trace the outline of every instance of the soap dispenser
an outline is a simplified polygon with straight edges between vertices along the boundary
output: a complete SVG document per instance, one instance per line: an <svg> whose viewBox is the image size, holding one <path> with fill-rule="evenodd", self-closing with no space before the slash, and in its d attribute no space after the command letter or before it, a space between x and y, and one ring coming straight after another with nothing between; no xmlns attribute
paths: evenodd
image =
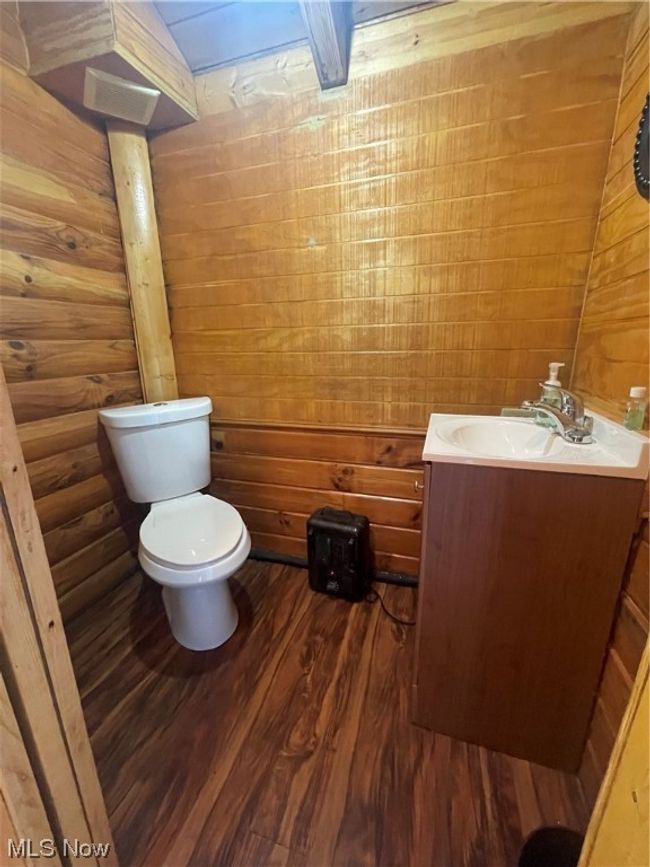
<svg viewBox="0 0 650 867"><path fill-rule="evenodd" d="M558 362L553 362L549 364L549 375L547 380L543 383L541 400L545 403L560 408L561 406L561 396L559 390L561 383L559 379L559 370L566 364Z"/></svg>

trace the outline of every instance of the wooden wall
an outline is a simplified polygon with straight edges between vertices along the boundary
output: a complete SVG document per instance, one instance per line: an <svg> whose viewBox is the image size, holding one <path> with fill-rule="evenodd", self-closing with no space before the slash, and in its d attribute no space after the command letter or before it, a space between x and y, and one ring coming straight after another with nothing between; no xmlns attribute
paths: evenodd
<svg viewBox="0 0 650 867"><path fill-rule="evenodd" d="M0 194L3 205L0 235L1 356L47 550L64 616L70 616L133 570L138 513L127 500L106 441L98 428L97 407L141 401L141 392L112 179L105 133L72 113L18 70L2 63L0 73Z"/></svg>
<svg viewBox="0 0 650 867"><path fill-rule="evenodd" d="M576 351L573 385L593 408L621 420L630 386L650 384L648 332L650 323L648 289L650 231L648 202L637 193L632 170L632 156L639 119L650 85L648 58L648 6L643 3L630 31L616 123L587 289L584 309Z"/></svg>
<svg viewBox="0 0 650 867"><path fill-rule="evenodd" d="M212 433L213 457L213 493L237 506L251 534L255 547L302 558L306 556L305 534L307 516L318 508L329 506L367 515L371 523L371 540L377 570L417 575L419 567L422 484L421 458L423 439L420 434L406 431L389 433L381 432L215 422Z"/></svg>
<svg viewBox="0 0 650 867"><path fill-rule="evenodd" d="M534 395L551 359L571 364L614 122L629 9L625 4L459 3L376 25L355 33L349 85L333 93L322 94L303 48L197 78L200 122L154 137L151 150L180 394L212 396L218 422L259 433L274 425L356 436L362 454L365 430L386 438L406 429L422 434L431 411L490 412ZM310 509L338 495L338 480L307 461L271 493L244 476L246 460L215 454L215 488L238 505L271 513L252 516L256 543L272 522L294 541L270 544L304 550L302 526ZM274 460L305 460L300 451L288 454L255 453L264 485L273 483ZM418 523L394 523L381 499L357 504L378 511L382 524L411 533ZM399 548L382 549L396 556L413 556L415 535L400 534ZM375 486L366 496L391 498L390 487ZM341 461L336 452L326 452L323 461ZM284 511L301 517L285 523Z"/></svg>
<svg viewBox="0 0 650 867"><path fill-rule="evenodd" d="M644 5L634 19L629 36L617 118L578 345L573 383L591 405L620 421L624 410L625 397L631 385L648 384L648 262L650 205L636 192L632 171L632 156L639 116L650 86L649 73L648 7ZM631 552L609 650L606 659L580 775L589 798L594 801L605 771L648 635L649 569L648 516L642 522Z"/></svg>
<svg viewBox="0 0 650 867"><path fill-rule="evenodd" d="M26 74L29 64L29 60L25 38L20 24L17 0L7 0L0 3L0 59L20 71Z"/></svg>
<svg viewBox="0 0 650 867"><path fill-rule="evenodd" d="M649 550L648 521L647 516L642 522L631 551L616 618L596 700L591 725L579 774L588 801L593 805L605 772L632 688L637 669L648 637L648 600L650 591L649 578L650 561Z"/></svg>
<svg viewBox="0 0 650 867"><path fill-rule="evenodd" d="M161 93L148 126L161 129L196 119L196 99L192 74L152 0L138 0L134 2L107 0L87 0L72 2L41 2L21 0L19 4L21 24L26 38L30 57L30 75L49 91L68 103L82 106L86 65L140 84L156 88Z"/></svg>

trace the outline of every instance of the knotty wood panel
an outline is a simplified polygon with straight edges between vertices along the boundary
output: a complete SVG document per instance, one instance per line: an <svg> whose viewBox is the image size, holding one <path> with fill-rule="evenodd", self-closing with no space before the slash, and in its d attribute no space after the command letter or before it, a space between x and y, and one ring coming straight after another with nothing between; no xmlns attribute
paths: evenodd
<svg viewBox="0 0 650 867"><path fill-rule="evenodd" d="M3 64L0 93L0 195L3 204L2 247L0 259L1 358L43 532L49 561L55 572L59 598L66 598L65 612L74 613L128 573L125 555L134 545L140 512L127 500L97 416L98 407L142 401L142 395L105 132L70 112L32 81Z"/></svg>
<svg viewBox="0 0 650 867"><path fill-rule="evenodd" d="M650 74L648 58L648 7L644 3L633 21L628 40L617 116L582 319L576 350L573 385L593 407L616 419L622 418L629 388L634 385L650 385L648 330L650 324L648 294L648 260L650 207L636 191L632 168L633 147L640 114L650 87Z"/></svg>
<svg viewBox="0 0 650 867"><path fill-rule="evenodd" d="M358 79L440 58L461 54L528 38L527 54L536 54L535 38L549 33L623 14L636 4L624 3L617 6L600 2L558 2L545 4L521 2L470 2L459 0L450 6L417 13L416 21L404 19L359 29L354 35L349 85ZM200 113L257 105L275 97L315 90L316 75L308 48L287 51L264 59L238 65L234 73L232 67L197 77L197 95ZM564 58L571 61L581 56L582 46L577 42ZM483 81L485 72L476 69L477 82Z"/></svg>
<svg viewBox="0 0 650 867"><path fill-rule="evenodd" d="M70 624L70 641L87 720L119 852L128 867L168 863L180 867L210 863L322 865L357 864L466 866L515 864L524 837L539 825L560 823L583 831L587 818L576 778L421 730L409 722L409 688L413 659L412 631L391 623L374 604L353 605L309 592L305 571L249 561L234 577L235 600L240 610L240 627L229 643L212 654L188 654L171 637L155 583L134 576ZM404 588L385 588L387 606L405 620L414 617L415 593ZM202 714L207 706L219 709L208 726Z"/></svg>
<svg viewBox="0 0 650 867"><path fill-rule="evenodd" d="M490 412L533 393L551 357L571 364L614 121L629 7L600 19L591 4L487 5L456 4L366 28L362 40L386 48L393 33L392 66L363 65L361 47L354 48L349 85L329 97L288 77L285 89L259 96L254 105L220 101L223 72L210 73L198 78L202 114L198 123L154 137L152 159L180 393L212 395L220 420L423 429L431 410ZM401 66L395 49L433 25L435 15L437 47L417 48L417 61Z"/></svg>
<svg viewBox="0 0 650 867"><path fill-rule="evenodd" d="M632 20L626 48L618 111L580 331L577 344L573 380L574 386L593 407L618 420L622 417L630 385L649 385L648 330L649 326L648 285L649 205L636 191L632 171L632 156L639 115L650 87L648 57L648 9L644 3ZM642 650L648 635L648 518L642 524L630 554L609 650L604 665L592 726L579 773L588 798L594 803L610 756L613 737L603 739L602 731L617 732L632 688Z"/></svg>
<svg viewBox="0 0 650 867"><path fill-rule="evenodd" d="M303 557L304 519L318 505L341 504L370 514L377 553L405 572L415 572L414 537L418 531L407 496L396 493L399 475L356 470L348 491L332 466L350 458L300 453L301 426L423 431L431 411L489 413L534 394L551 358L571 364L616 111L629 8L589 4L475 4L460 2L363 29L355 35L348 86L325 98L303 49L196 78L201 115L198 123L154 136L150 146L180 395L211 395L218 420L239 425L293 425L281 447L279 433L266 451L216 455L214 491L245 509L257 545ZM370 468L375 459L355 458Z"/></svg>
<svg viewBox="0 0 650 867"><path fill-rule="evenodd" d="M377 569L416 575L419 567L421 492L422 473L421 466L422 436L411 432L391 433L315 428L311 429L214 423L212 430L213 493L234 504L240 511L250 531L255 546L302 558L306 558L306 520L315 509L328 505L366 514L371 522L371 540Z"/></svg>

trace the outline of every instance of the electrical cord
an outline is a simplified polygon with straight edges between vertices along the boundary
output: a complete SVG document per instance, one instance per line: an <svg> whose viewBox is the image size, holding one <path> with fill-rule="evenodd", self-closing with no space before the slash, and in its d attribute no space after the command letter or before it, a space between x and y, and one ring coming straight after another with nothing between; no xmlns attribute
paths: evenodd
<svg viewBox="0 0 650 867"><path fill-rule="evenodd" d="M389 610L386 605L382 595L372 586L366 597L366 601L373 603L379 600L382 609L387 616L396 623L405 626L416 626L416 620L405 620L398 617Z"/></svg>

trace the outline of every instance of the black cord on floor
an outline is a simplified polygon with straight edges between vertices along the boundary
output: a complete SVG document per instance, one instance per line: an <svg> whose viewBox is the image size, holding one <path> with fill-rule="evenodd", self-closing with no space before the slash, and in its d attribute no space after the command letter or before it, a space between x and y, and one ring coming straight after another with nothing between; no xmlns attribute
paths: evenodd
<svg viewBox="0 0 650 867"><path fill-rule="evenodd" d="M416 626L416 620L404 620L398 617L388 610L382 595L372 586L366 597L366 600L372 603L379 600L381 607L384 612L390 619L399 624L405 626Z"/></svg>

